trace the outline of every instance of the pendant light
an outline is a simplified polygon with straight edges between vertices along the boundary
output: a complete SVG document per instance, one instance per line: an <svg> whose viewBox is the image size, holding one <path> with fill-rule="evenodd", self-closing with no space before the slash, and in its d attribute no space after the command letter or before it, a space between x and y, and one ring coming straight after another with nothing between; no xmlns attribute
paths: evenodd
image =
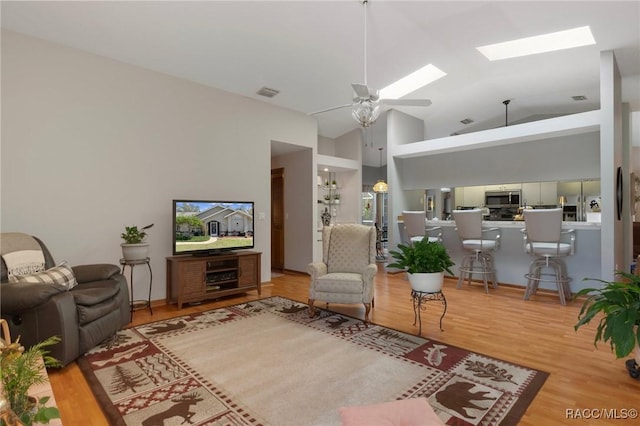
<svg viewBox="0 0 640 426"><path fill-rule="evenodd" d="M375 185L373 187L374 192L379 193L387 193L388 191L388 184L383 180L385 179L379 179ZM381 147L379 148L380 154L380 170L382 167L382 152L383 148Z"/></svg>

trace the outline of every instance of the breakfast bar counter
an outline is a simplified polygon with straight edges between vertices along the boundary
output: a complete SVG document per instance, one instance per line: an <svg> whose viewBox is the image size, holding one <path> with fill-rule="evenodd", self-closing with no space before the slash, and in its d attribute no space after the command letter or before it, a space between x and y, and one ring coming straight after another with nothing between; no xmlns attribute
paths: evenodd
<svg viewBox="0 0 640 426"><path fill-rule="evenodd" d="M571 279L570 287L573 294L583 288L597 286L596 282L583 280L583 278L601 278L600 241L600 223L588 222L563 222L562 230L575 229L575 255L562 258L566 263L568 275ZM522 231L526 224L522 221L483 221L483 228L499 228L501 233L499 249L493 253L497 279L499 283L509 284L526 287L527 280L524 275L528 272L530 263L533 258L524 251L524 240ZM458 276L458 269L466 252L461 248L454 221L434 220L426 220L426 228L438 226L442 228L442 236L443 242L455 264L453 270ZM539 288L557 290L555 283L541 282ZM404 227L402 221L398 221L399 234L404 242Z"/></svg>

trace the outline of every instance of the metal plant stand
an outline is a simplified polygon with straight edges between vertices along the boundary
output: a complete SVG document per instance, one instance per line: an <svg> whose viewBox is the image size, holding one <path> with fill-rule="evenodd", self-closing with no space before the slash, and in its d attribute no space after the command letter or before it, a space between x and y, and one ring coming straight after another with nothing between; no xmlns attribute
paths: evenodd
<svg viewBox="0 0 640 426"><path fill-rule="evenodd" d="M152 276L152 272L150 264L150 257L145 259L137 260L130 260L120 259L120 263L122 266L122 274L124 275L126 266L130 266L130 272L129 283L131 296L130 305L130 319L133 320L133 314L134 310L148 308L151 315L153 314L151 304ZM146 265L147 265L149 272L149 288L147 300L133 300L133 270L136 265Z"/></svg>
<svg viewBox="0 0 640 426"><path fill-rule="evenodd" d="M419 324L419 330L418 335L421 335L421 312L422 310L426 311L426 307L425 303L433 301L440 301L444 305L444 309L440 319L440 330L443 331L442 325L442 321L446 313L447 307L447 301L442 291L434 292L425 292L412 290L411 296L412 298L414 313L414 325Z"/></svg>

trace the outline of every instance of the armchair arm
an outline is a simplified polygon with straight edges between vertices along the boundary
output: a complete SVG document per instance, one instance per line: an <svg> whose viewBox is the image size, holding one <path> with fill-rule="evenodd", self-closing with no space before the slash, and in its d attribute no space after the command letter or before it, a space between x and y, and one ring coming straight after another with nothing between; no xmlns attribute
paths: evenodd
<svg viewBox="0 0 640 426"><path fill-rule="evenodd" d="M61 285L51 284L20 282L22 283L5 283L0 286L0 310L3 315L8 315L17 314L40 305L44 303L57 294L66 292L67 288Z"/></svg>
<svg viewBox="0 0 640 426"><path fill-rule="evenodd" d="M365 303L369 303L373 298L374 291L374 287L373 283L377 272L377 265L374 263L367 266L362 273L363 282L364 286L363 293L363 299Z"/></svg>
<svg viewBox="0 0 640 426"><path fill-rule="evenodd" d="M313 262L309 264L307 268L307 272L311 275L311 279L313 283L317 277L328 274L327 273L327 266L325 263L321 262Z"/></svg>
<svg viewBox="0 0 640 426"><path fill-rule="evenodd" d="M364 270L362 273L363 277L363 281L368 282L372 282L377 272L377 265L375 264L369 264Z"/></svg>
<svg viewBox="0 0 640 426"><path fill-rule="evenodd" d="M105 280L111 279L115 275L120 274L120 269L118 266L111 264L91 264L89 265L81 265L72 267L74 273L79 284L89 282Z"/></svg>

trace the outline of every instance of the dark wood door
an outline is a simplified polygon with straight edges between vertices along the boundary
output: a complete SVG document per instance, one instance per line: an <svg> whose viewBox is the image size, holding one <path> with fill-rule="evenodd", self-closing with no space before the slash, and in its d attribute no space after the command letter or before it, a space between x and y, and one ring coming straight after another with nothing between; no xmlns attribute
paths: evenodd
<svg viewBox="0 0 640 426"><path fill-rule="evenodd" d="M271 270L284 270L285 264L284 237L285 212L284 205L284 168L280 168L271 170Z"/></svg>

